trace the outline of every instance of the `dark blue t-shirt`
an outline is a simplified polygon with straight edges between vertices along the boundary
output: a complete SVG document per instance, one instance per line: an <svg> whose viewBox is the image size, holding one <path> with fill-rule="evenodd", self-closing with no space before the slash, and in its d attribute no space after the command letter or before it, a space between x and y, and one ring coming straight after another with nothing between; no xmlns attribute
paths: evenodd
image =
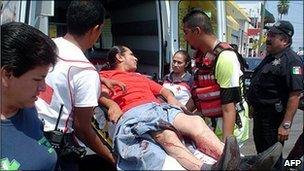
<svg viewBox="0 0 304 171"><path fill-rule="evenodd" d="M26 108L24 109L20 109L17 114L10 118L5 120L1 120L0 131L1 136L0 157L0 170L54 170L56 165L57 160L57 156L55 150L51 146L51 145L44 136L42 130L42 122L38 119L37 112L35 108Z"/></svg>

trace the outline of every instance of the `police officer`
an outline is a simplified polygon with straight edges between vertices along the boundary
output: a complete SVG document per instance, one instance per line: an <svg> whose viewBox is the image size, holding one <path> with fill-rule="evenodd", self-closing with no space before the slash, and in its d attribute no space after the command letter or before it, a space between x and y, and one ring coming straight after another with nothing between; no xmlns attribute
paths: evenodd
<svg viewBox="0 0 304 171"><path fill-rule="evenodd" d="M279 141L283 144L285 140L287 140L291 129L292 121L298 107L299 99L301 90L303 90L303 65L301 62L300 58L290 47L292 43L292 37L294 33L294 28L290 22L281 20L277 22L268 30L266 44L267 55L256 69L252 78L249 90L248 99L254 110L254 126L253 130L254 140L257 152L260 153ZM282 155L280 160L277 162L275 168L281 168Z"/></svg>

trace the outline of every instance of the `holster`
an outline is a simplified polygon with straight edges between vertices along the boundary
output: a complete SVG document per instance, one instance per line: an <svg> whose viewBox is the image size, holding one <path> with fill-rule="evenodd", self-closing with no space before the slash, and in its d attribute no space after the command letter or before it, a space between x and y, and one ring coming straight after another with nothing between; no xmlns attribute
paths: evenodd
<svg viewBox="0 0 304 171"><path fill-rule="evenodd" d="M84 156L86 153L85 147L80 146L75 140L74 137L73 133L64 133L60 131L56 130L52 131L44 132L45 137L47 138L52 145L56 152L59 158L63 160L77 160Z"/></svg>

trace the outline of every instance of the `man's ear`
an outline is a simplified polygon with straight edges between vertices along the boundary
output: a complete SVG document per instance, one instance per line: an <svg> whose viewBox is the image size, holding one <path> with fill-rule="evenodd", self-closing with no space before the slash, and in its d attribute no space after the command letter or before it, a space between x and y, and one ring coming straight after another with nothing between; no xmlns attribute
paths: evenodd
<svg viewBox="0 0 304 171"><path fill-rule="evenodd" d="M288 39L282 39L283 43L285 47L289 46L289 42Z"/></svg>
<svg viewBox="0 0 304 171"><path fill-rule="evenodd" d="M95 35L100 33L100 31L103 27L103 24L98 24L100 25L95 25L94 27L90 28L88 32L86 33L89 34L90 36L94 35L95 37Z"/></svg>
<svg viewBox="0 0 304 171"><path fill-rule="evenodd" d="M200 35L202 32L201 28L197 26L196 26L194 30L195 34Z"/></svg>
<svg viewBox="0 0 304 171"><path fill-rule="evenodd" d="M101 31L103 28L104 24L100 24L93 27L94 32L95 31Z"/></svg>
<svg viewBox="0 0 304 171"><path fill-rule="evenodd" d="M118 53L115 55L117 61L122 62L123 60L123 56Z"/></svg>
<svg viewBox="0 0 304 171"><path fill-rule="evenodd" d="M289 43L289 38L288 38L285 36L281 36L280 40L283 42L284 46L289 46L290 42Z"/></svg>
<svg viewBox="0 0 304 171"><path fill-rule="evenodd" d="M5 69L2 67L1 70L1 78L2 86L7 87L8 87L8 82L12 77L13 76L11 72L9 72Z"/></svg>

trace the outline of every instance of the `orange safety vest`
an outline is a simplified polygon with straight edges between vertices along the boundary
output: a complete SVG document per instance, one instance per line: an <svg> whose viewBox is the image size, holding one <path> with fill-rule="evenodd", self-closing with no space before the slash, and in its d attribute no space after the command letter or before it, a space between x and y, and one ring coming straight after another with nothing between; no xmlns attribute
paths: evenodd
<svg viewBox="0 0 304 171"><path fill-rule="evenodd" d="M192 96L195 104L197 108L201 112L203 116L214 118L218 117L222 117L221 99L220 94L220 87L216 80L214 75L215 67L216 62L219 55L223 50L232 50L234 51L232 47L227 43L219 43L215 48L212 53L204 53L197 51L195 55L195 61L197 70L194 75L194 87L192 91Z"/></svg>

